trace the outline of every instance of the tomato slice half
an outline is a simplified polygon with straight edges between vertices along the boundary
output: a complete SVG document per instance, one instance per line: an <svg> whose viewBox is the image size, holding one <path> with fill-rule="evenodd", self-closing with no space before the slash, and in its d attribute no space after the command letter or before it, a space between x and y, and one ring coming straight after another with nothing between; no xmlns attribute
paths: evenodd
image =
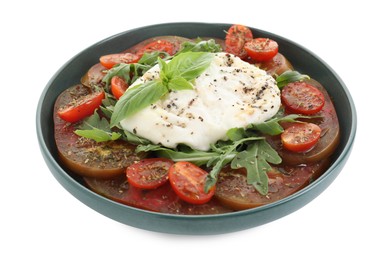
<svg viewBox="0 0 390 260"><path fill-rule="evenodd" d="M249 57L256 61L267 61L272 59L278 52L278 46L277 42L268 38L257 38L252 40L245 43L244 48L247 53Z"/></svg>
<svg viewBox="0 0 390 260"><path fill-rule="evenodd" d="M286 129L284 131L281 135L281 140L284 147L288 150L295 152L304 152L309 150L319 141L321 134L321 129L318 125L311 123L294 123Z"/></svg>
<svg viewBox="0 0 390 260"><path fill-rule="evenodd" d="M145 53L147 53L155 51L159 51L169 53L167 54L171 55L175 54L176 50L176 47L174 43L164 40L157 40L149 43L142 47L137 53L137 54L140 58Z"/></svg>
<svg viewBox="0 0 390 260"><path fill-rule="evenodd" d="M114 54L110 54L102 56L99 58L101 65L102 65L108 69L112 68L115 65L121 63L127 63L125 64L136 63L140 58L140 56L130 53L118 53Z"/></svg>
<svg viewBox="0 0 390 260"><path fill-rule="evenodd" d="M325 98L323 94L320 90L306 82L293 82L286 85L283 89L281 95L281 99L284 104L288 110L294 113L298 113L308 115L314 114L320 111L323 107L325 103Z"/></svg>
<svg viewBox="0 0 390 260"><path fill-rule="evenodd" d="M226 52L233 54L243 59L247 57L247 53L244 48L245 43L252 40L253 39L253 35L251 31L248 27L241 25L235 24L230 27L227 33L225 41L226 48Z"/></svg>
<svg viewBox="0 0 390 260"><path fill-rule="evenodd" d="M196 204L202 204L208 202L213 196L215 192L215 186L211 188L209 192L205 193L204 189L206 180L208 173L194 164L187 162L176 162L170 169L168 174L171 185L176 194L183 200L189 203Z"/></svg>
<svg viewBox="0 0 390 260"><path fill-rule="evenodd" d="M111 80L111 91L117 100L118 99L124 94L129 86L125 80L118 76L114 76Z"/></svg>
<svg viewBox="0 0 390 260"><path fill-rule="evenodd" d="M173 161L168 159L162 158L151 158L147 159L144 159L127 167L126 171L126 175L129 183L135 187L143 189L154 189L163 185L168 181L168 171L174 163Z"/></svg>
<svg viewBox="0 0 390 260"><path fill-rule="evenodd" d="M76 100L67 106L61 109L59 109L57 113L60 118L68 122L73 123L85 118L86 117L92 115L97 108L101 105L103 100L105 96L104 91L97 91L90 94L81 97Z"/></svg>

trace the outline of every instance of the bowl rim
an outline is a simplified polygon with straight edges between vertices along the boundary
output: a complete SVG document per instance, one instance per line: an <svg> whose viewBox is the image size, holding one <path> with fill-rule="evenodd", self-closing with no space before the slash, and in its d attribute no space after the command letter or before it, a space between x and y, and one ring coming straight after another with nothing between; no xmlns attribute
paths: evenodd
<svg viewBox="0 0 390 260"><path fill-rule="evenodd" d="M349 106L351 113L351 129L344 147L339 155L328 169L317 179L302 189L286 197L274 202L254 208L238 211L225 213L205 215L180 215L150 211L123 204L107 198L89 189L80 183L67 173L57 161L51 153L46 145L42 130L42 121L41 112L43 108L43 104L50 87L57 77L68 64L79 57L83 53L87 50L93 47L114 39L118 37L132 32L145 30L163 26L166 27L187 25L208 26L223 26L227 27L233 25L228 23L182 22L176 22L172 23L165 23L148 25L131 29L112 35L93 44L84 49L75 55L62 65L49 80L42 92L39 99L36 111L36 132L41 152L47 164L54 168L59 174L54 176L59 182L65 181L73 185L74 189L82 192L87 196L96 197L116 206L142 213L166 218L181 219L214 219L226 216L236 217L248 215L284 204L297 198L318 186L323 180L329 177L330 173L339 167L340 163L348 157L352 148L356 134L357 128L357 112L351 95L345 84L340 77L327 63L314 53L305 47L291 40L270 32L248 26L251 29L264 32L270 35L274 35L279 38L291 44L300 48L322 63L335 77L340 84L349 102ZM63 187L67 190L72 193L67 187ZM58 180L60 175L63 180Z"/></svg>

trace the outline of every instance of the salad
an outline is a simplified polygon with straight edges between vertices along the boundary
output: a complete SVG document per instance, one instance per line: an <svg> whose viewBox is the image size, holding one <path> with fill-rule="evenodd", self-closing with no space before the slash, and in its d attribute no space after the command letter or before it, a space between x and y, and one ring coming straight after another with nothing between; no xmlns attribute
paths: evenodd
<svg viewBox="0 0 390 260"><path fill-rule="evenodd" d="M145 40L120 53L106 54L100 57L99 62L87 71L79 84L71 87L58 96L54 109L55 138L60 160L70 173L80 178L88 188L110 199L135 207L152 211L175 214L215 214L258 207L281 199L303 188L323 173L329 165L331 156L339 143L339 127L337 115L327 91L319 82L295 70L288 60L279 50L278 43L271 39L254 37L248 27L241 25L233 25L227 30L225 39L204 38L190 39L177 36L161 36Z"/></svg>

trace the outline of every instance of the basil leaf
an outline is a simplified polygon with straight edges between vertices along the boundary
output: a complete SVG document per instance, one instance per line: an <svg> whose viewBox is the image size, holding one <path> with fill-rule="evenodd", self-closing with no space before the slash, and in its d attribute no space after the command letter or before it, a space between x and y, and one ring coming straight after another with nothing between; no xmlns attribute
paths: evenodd
<svg viewBox="0 0 390 260"><path fill-rule="evenodd" d="M187 80L191 80L194 79L198 76L205 70L209 67L214 55L212 53L200 52L186 52L176 56L168 63L166 68L163 68L166 76L170 79L177 77L181 77Z"/></svg>
<svg viewBox="0 0 390 260"><path fill-rule="evenodd" d="M138 85L128 89L118 101L115 106L111 119L111 125L112 127L116 125L123 119L134 114L139 111L158 100L168 92L168 88L163 85L161 81L150 81L143 84Z"/></svg>
<svg viewBox="0 0 390 260"><path fill-rule="evenodd" d="M284 72L276 78L277 86L280 88L282 88L289 83L299 81L306 79L307 79L311 78L307 75L300 74L298 71L286 71Z"/></svg>
<svg viewBox="0 0 390 260"><path fill-rule="evenodd" d="M176 77L168 81L168 88L171 90L177 91L180 90L189 90L193 89L193 85L187 80L182 77Z"/></svg>

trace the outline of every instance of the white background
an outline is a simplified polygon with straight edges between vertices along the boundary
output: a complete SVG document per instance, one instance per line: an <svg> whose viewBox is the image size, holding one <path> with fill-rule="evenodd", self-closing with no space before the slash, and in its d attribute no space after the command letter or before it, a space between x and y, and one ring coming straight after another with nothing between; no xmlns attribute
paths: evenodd
<svg viewBox="0 0 390 260"><path fill-rule="evenodd" d="M0 239L0 259L118 259L135 258L135 254L151 259L245 259L251 257L263 259L389 259L389 236L390 232L389 195L390 178L388 148L389 94L389 31L386 27L390 21L385 1L291 1L193 1L129 1L9 1L2 3L0 20L1 32L1 122ZM45 164L38 147L35 126L35 114L39 97L49 79L66 61L82 50L100 40L126 30L152 24L183 21L198 22L240 23L275 33L295 41L316 53L336 71L348 87L354 99L358 113L358 131L353 152L346 166L334 183L315 200L296 212L266 225L239 232L215 236L179 236L156 233L125 226L95 212L70 195L53 177Z"/></svg>

